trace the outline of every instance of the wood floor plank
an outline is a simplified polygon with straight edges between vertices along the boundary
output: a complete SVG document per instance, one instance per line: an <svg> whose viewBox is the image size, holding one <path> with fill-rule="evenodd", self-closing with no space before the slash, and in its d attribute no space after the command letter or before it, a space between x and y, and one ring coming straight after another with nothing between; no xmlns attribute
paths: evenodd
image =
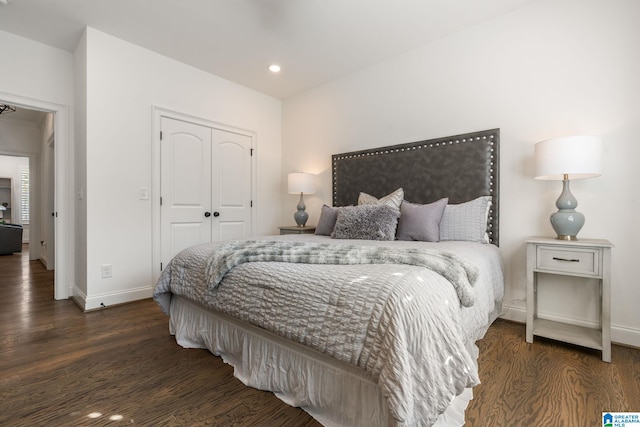
<svg viewBox="0 0 640 427"><path fill-rule="evenodd" d="M103 426L134 424L144 426L289 426L318 427L318 423L301 409L289 407L270 393L246 387L234 377L232 368L205 350L180 348L168 332L168 320L153 301L145 300L83 314L73 301L53 301L53 274L36 261L28 261L25 253L0 257L0 291L4 297L0 314L0 426ZM537 338L532 345L524 341L524 325L498 320L478 344L481 385L474 389L474 397L467 410L467 426L599 426L602 411L640 411L640 350L614 345L611 364L601 362L600 352Z"/></svg>
<svg viewBox="0 0 640 427"><path fill-rule="evenodd" d="M549 340L536 338L534 343L528 345L524 339L524 325L498 320L489 330L485 338L478 343L480 350L479 367L482 384L474 389L474 398L467 411L467 426L495 425L514 426L547 425L554 426L588 426L601 424L601 413L607 411L638 411L640 363L640 350L613 345L612 364L602 362L600 352Z"/></svg>

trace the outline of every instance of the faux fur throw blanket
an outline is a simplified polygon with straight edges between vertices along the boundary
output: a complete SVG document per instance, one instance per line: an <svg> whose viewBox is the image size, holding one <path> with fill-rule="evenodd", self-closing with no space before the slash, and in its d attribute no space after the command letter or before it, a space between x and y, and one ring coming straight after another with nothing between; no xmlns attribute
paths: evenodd
<svg viewBox="0 0 640 427"><path fill-rule="evenodd" d="M217 286L227 273L236 266L249 262L275 262L340 265L365 264L402 264L425 267L439 274L452 283L463 306L470 307L475 303L475 295L473 287L478 275L477 267L465 262L453 254L442 251L426 249L416 249L350 245L344 244L335 245L322 243L241 240L222 243L207 262L205 274L209 285L213 287Z"/></svg>

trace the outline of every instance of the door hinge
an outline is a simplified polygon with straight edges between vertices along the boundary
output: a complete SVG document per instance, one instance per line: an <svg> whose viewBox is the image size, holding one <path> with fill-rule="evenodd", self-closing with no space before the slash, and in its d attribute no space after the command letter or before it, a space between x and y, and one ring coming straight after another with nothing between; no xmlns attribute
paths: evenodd
<svg viewBox="0 0 640 427"><path fill-rule="evenodd" d="M163 204L163 199L164 198L160 197L160 206L164 205Z"/></svg>
<svg viewBox="0 0 640 427"><path fill-rule="evenodd" d="M253 202L251 199L250 203L250 207L253 207Z"/></svg>
<svg viewBox="0 0 640 427"><path fill-rule="evenodd" d="M164 132L160 131L160 140L164 139L163 138L163 133Z"/></svg>
<svg viewBox="0 0 640 427"><path fill-rule="evenodd" d="M161 272L163 269L163 264L161 261L160 268Z"/></svg>
<svg viewBox="0 0 640 427"><path fill-rule="evenodd" d="M250 156L253 156L254 149L252 147L250 150Z"/></svg>

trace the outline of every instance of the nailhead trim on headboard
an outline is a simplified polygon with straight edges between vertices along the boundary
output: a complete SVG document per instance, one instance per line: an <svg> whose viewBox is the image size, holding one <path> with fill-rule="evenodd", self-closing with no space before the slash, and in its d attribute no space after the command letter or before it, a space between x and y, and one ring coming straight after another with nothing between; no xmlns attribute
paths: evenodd
<svg viewBox="0 0 640 427"><path fill-rule="evenodd" d="M429 203L443 197L450 197L450 203L460 203L484 195L491 195L493 202L490 209L487 230L491 243L498 244L499 230L499 128L472 133L346 153L332 155L333 204L337 206L355 204L360 190L378 197L383 196L399 187L405 188L405 199L415 203Z"/></svg>

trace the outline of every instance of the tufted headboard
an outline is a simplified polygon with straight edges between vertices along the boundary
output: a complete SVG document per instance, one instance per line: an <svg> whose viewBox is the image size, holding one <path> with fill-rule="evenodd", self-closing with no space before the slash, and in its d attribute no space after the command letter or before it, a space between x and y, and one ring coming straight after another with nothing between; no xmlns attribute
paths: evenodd
<svg viewBox="0 0 640 427"><path fill-rule="evenodd" d="M499 149L500 129L493 129L471 133L360 151L332 155L333 197L333 206L356 205L360 191L380 198L400 187L404 189L406 200L415 203L429 203L448 196L450 204L458 204L486 195L492 196L492 200L487 227L490 243L499 245Z"/></svg>

